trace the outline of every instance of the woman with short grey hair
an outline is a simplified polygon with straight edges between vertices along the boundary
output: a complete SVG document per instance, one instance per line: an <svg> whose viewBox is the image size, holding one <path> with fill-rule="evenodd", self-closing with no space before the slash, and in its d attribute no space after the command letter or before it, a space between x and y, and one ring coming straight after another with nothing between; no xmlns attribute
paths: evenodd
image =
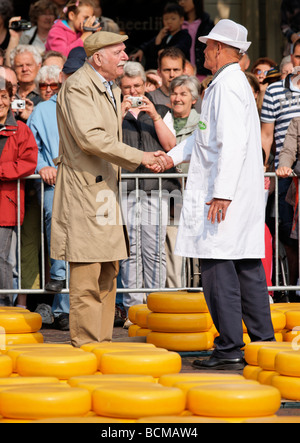
<svg viewBox="0 0 300 443"><path fill-rule="evenodd" d="M198 79L196 77L184 75L179 77L178 77L173 80L170 86L170 90L171 94L174 93L174 90L179 87L185 87L189 90L191 95L193 99L197 101L199 98L200 92L200 88L201 86Z"/></svg>
<svg viewBox="0 0 300 443"><path fill-rule="evenodd" d="M40 95L43 101L49 100L53 95L57 94L59 90L61 85L60 77L61 69L57 66L52 65L48 66L45 66L41 68L35 80Z"/></svg>

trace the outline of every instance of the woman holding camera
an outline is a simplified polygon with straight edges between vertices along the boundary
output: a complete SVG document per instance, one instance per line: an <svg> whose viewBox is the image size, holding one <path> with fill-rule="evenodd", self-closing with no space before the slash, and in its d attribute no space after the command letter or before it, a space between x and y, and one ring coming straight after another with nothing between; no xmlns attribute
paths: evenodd
<svg viewBox="0 0 300 443"><path fill-rule="evenodd" d="M134 179L123 180L123 190L122 195L123 209L129 234L131 253L130 258L120 263L122 285L126 288L158 288L165 287L166 277L166 263L165 242L169 211L169 194L180 189L178 180L165 178L162 182L163 198L159 200L159 182L154 173L152 179L139 179L139 198L136 194L136 185ZM161 105L155 106L145 95L146 76L142 64L135 62L127 62L124 68L124 74L120 80L120 87L124 98L122 106L123 120L123 142L144 152L169 151L176 145L176 138L170 127L172 127L171 115L168 107ZM125 293L122 301L127 312L131 306L143 303L144 293ZM147 167L141 166L135 171L139 173L152 173ZM160 215L162 219L162 226L160 231ZM125 327L130 326L126 320ZM141 222L137 224L137 217ZM167 121L169 118L170 126Z"/></svg>
<svg viewBox="0 0 300 443"><path fill-rule="evenodd" d="M92 34L92 31L85 31L84 28L94 29L93 33L101 28L99 28L99 23L94 24L96 19L94 12L94 2L91 0L70 0L64 8L60 19L56 21L49 33L46 45L46 51L57 51L68 57L70 51L76 47L82 47L85 39Z"/></svg>
<svg viewBox="0 0 300 443"><path fill-rule="evenodd" d="M13 288L13 278L12 267L8 259L10 254L13 231L18 224L18 204L20 204L20 223L23 224L25 208L24 200L25 198L25 182L23 179L20 184L20 203L18 199L17 180L33 174L36 168L38 149L33 134L26 124L16 121L11 110L11 101L13 94L13 88L11 83L0 77L0 242L1 246L0 255L0 289L6 289L8 290ZM11 297L8 295L0 295L0 306L11 304Z"/></svg>

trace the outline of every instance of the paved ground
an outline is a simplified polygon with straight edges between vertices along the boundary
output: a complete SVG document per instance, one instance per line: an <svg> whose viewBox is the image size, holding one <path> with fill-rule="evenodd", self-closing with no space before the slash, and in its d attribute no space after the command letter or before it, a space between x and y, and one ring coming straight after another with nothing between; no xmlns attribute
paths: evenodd
<svg viewBox="0 0 300 443"><path fill-rule="evenodd" d="M44 339L46 343L70 343L70 336L68 332L63 332L55 330L49 329L44 329L40 332L42 332ZM299 406L295 403L283 403L283 407L278 413L278 415L283 416L300 416L300 401ZM114 331L113 341L129 341L128 335L127 331L121 328L115 328ZM182 372L193 372L194 370L192 366L192 363L196 356L183 356L182 359L183 365Z"/></svg>

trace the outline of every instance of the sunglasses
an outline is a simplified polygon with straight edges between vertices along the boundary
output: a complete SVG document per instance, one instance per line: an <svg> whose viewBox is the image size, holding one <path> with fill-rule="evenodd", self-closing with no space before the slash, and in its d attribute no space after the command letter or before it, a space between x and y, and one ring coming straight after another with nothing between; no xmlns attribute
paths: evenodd
<svg viewBox="0 0 300 443"><path fill-rule="evenodd" d="M267 75L269 71L270 70L265 71L259 70L261 69L256 69L255 72L258 76L259 75L264 74L266 77Z"/></svg>
<svg viewBox="0 0 300 443"><path fill-rule="evenodd" d="M60 87L60 83L53 83L49 84L45 83L39 83L39 89L42 90L47 90L49 86L53 92L54 91L56 90Z"/></svg>

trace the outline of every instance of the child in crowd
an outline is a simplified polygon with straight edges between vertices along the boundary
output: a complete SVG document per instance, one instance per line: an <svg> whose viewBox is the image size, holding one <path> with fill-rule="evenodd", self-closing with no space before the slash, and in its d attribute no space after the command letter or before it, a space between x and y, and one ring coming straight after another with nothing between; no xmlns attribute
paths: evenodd
<svg viewBox="0 0 300 443"><path fill-rule="evenodd" d="M100 25L94 25L95 20L94 11L94 4L92 0L71 0L64 8L60 19L56 21L49 33L46 45L46 51L54 50L60 52L67 57L72 49L76 47L83 47L83 43L86 38L92 34L92 32L86 32L83 27L98 29Z"/></svg>
<svg viewBox="0 0 300 443"><path fill-rule="evenodd" d="M184 20L184 11L182 7L176 3L168 3L165 8L163 14L163 22L164 26L157 36L149 42L143 44L138 52L132 55L131 59L139 60L141 62L144 55L145 55L149 69L156 69L158 65L158 57L163 50L172 47L176 47L180 49L188 60L190 59L190 51L192 40L187 30L183 30L182 27Z"/></svg>

